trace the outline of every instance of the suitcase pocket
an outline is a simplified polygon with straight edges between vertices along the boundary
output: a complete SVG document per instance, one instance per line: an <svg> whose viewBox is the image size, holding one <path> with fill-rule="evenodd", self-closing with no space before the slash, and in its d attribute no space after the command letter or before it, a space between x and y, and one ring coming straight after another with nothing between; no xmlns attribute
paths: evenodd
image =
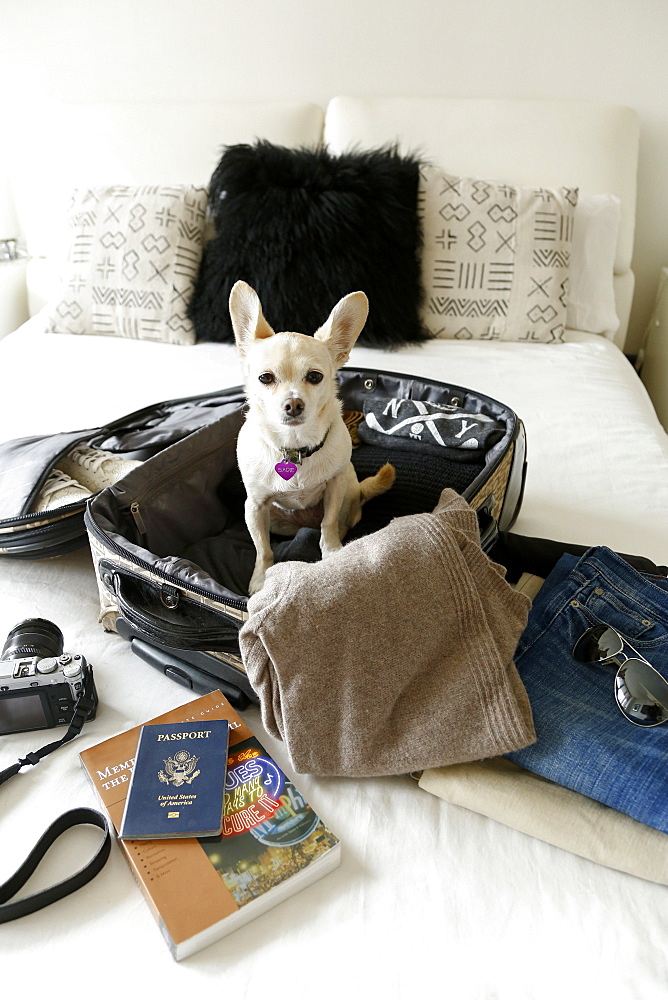
<svg viewBox="0 0 668 1000"><path fill-rule="evenodd" d="M147 580L119 570L107 563L99 564L103 580L117 598L120 615L134 628L146 637L171 648L206 651L238 652L238 627L234 624L226 624L219 612L215 612L170 584L157 585Z"/></svg>

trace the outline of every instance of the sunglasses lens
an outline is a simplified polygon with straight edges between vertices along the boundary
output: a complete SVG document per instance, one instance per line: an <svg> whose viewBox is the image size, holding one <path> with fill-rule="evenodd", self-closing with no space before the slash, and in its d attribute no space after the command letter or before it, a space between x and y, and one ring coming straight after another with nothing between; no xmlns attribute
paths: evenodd
<svg viewBox="0 0 668 1000"><path fill-rule="evenodd" d="M617 633L607 625L601 624L588 629L577 642L573 651L574 658L580 662L591 663L607 659L616 655L622 650L623 645Z"/></svg>
<svg viewBox="0 0 668 1000"><path fill-rule="evenodd" d="M656 726L668 720L668 682L652 667L646 662L636 659L629 659L620 667L615 680L615 693L618 704L623 714L632 722L641 726Z"/></svg>

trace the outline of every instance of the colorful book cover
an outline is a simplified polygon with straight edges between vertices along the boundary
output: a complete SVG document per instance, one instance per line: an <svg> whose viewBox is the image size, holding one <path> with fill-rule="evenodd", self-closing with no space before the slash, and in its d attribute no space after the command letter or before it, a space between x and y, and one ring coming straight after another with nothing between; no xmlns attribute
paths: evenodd
<svg viewBox="0 0 668 1000"><path fill-rule="evenodd" d="M218 690L149 721L145 724L203 723L220 718L229 722L229 744L222 834L214 837L149 840L118 840L119 844L176 960L189 956L236 929L336 868L340 862L340 843ZM81 763L117 832L120 828L138 744L141 725L81 752Z"/></svg>
<svg viewBox="0 0 668 1000"><path fill-rule="evenodd" d="M153 839L188 836L197 838L216 835L222 832L229 725L226 720L212 720L203 725L188 723L160 725L143 725L141 731L119 835L122 839Z"/></svg>

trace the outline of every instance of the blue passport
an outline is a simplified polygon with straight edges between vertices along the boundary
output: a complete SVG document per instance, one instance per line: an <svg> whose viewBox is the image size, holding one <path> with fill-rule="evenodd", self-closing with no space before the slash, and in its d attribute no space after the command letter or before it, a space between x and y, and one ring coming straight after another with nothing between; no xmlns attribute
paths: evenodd
<svg viewBox="0 0 668 1000"><path fill-rule="evenodd" d="M203 837L219 835L222 831L229 730L228 721L211 720L204 723L180 723L142 726L130 784L119 834L121 839L156 839L182 837Z"/></svg>

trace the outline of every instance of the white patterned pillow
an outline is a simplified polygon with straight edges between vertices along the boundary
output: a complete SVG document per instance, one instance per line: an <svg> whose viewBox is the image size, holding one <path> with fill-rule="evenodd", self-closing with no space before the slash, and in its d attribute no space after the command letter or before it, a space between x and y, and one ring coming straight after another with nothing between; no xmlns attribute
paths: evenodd
<svg viewBox="0 0 668 1000"><path fill-rule="evenodd" d="M195 332L187 313L187 307L201 259L207 198L207 188L177 185L171 186L113 187L78 189L73 195L68 217L71 237L67 264L59 300L51 307L48 330L57 333L94 334L153 340L176 344L195 343Z"/></svg>
<svg viewBox="0 0 668 1000"><path fill-rule="evenodd" d="M419 201L424 240L422 273L425 290L424 322L434 336L461 339L490 339L552 343L562 341L565 327L574 212L578 196L576 188L529 188L471 178L454 177L431 165L422 164Z"/></svg>

